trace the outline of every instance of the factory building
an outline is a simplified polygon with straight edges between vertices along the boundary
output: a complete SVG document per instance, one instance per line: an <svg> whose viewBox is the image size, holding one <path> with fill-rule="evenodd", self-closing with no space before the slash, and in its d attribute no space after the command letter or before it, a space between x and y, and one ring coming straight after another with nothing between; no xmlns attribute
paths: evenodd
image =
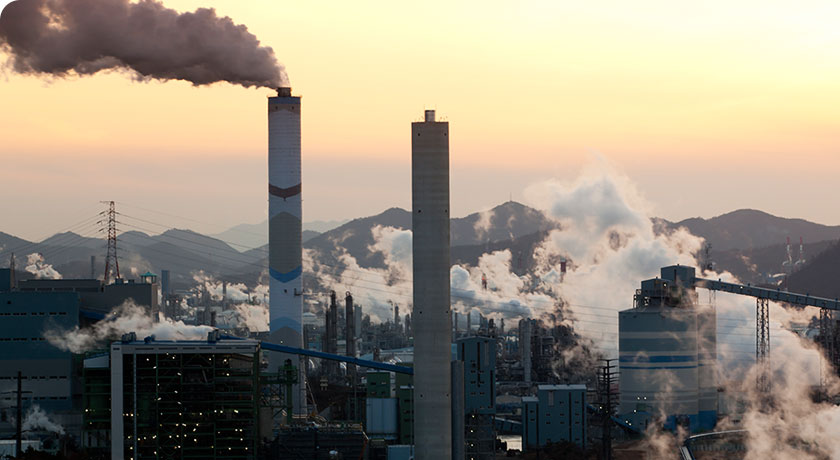
<svg viewBox="0 0 840 460"><path fill-rule="evenodd" d="M303 348L302 315L303 311L302 266L301 125L301 97L291 96L291 88L278 88L277 97L268 97L268 184L269 206L269 268L270 278L269 321L269 342ZM296 413L305 412L305 395L304 372L300 372L299 392L292 398ZM279 368L286 359L291 359L294 366L301 369L299 357L293 355L271 354L269 368L273 371Z"/></svg>
<svg viewBox="0 0 840 460"><path fill-rule="evenodd" d="M84 363L85 374L90 380L85 382L85 400L83 443L90 448L100 447L110 438L111 459L178 459L191 458L214 459L231 458L256 459L258 438L259 342L251 340L216 340L212 332L206 341L156 341L151 338L138 341L133 333L112 344L109 353L87 358Z"/></svg>
<svg viewBox="0 0 840 460"><path fill-rule="evenodd" d="M92 279L35 279L19 281L16 289L21 292L72 292L77 293L80 300L80 309L86 312L101 315L107 314L117 307L129 300L144 308L155 318L159 310L158 293L158 286L155 275L148 274L152 276L144 276L139 283L132 280L120 279L112 284L104 285L100 280Z"/></svg>
<svg viewBox="0 0 840 460"><path fill-rule="evenodd" d="M57 291L39 292L12 291L10 269L0 269L0 409L8 416L16 403L17 373L21 372L22 386L25 391L23 398L29 403L36 403L48 412L69 411L73 406L73 362L71 353L57 348L45 340L44 332L49 329L72 329L79 325L80 298L78 293Z"/></svg>
<svg viewBox="0 0 840 460"><path fill-rule="evenodd" d="M381 439L402 444L413 444L413 425L414 421L413 408L413 376L377 370L370 370L365 373L366 381L366 419L365 430L370 439Z"/></svg>
<svg viewBox="0 0 840 460"><path fill-rule="evenodd" d="M82 388L80 381L81 374L74 362L74 355L51 344L44 336L47 331L65 331L91 324L129 299L153 313L157 308L157 285L152 278L146 278L141 282L124 282L103 286L101 281L92 279L26 280L13 285L10 269L0 269L0 414L9 415L16 403L17 373L21 373L24 407L39 406L70 433L80 433L79 414ZM0 423L0 435L13 428Z"/></svg>
<svg viewBox="0 0 840 460"><path fill-rule="evenodd" d="M426 110L424 121L411 123L412 151L413 306L412 323L414 337L415 395L415 422L416 460L438 460L451 457L452 420L451 415L451 343L450 264L449 159L448 122L435 121L435 110Z"/></svg>
<svg viewBox="0 0 840 460"><path fill-rule="evenodd" d="M582 448L586 448L586 385L538 385L537 397L522 397L522 446L525 451L534 450L552 443L569 442L576 444Z"/></svg>
<svg viewBox="0 0 840 460"><path fill-rule="evenodd" d="M464 452L468 460L478 460L493 459L495 454L495 442L494 417L496 413L495 381L496 377L496 340L488 337L473 336L457 340L458 359L463 361L464 385L464 425L465 430L464 441Z"/></svg>
<svg viewBox="0 0 840 460"><path fill-rule="evenodd" d="M651 418L665 413L664 426L670 430L680 426L694 432L714 428L717 417L717 386L715 369L716 353L716 316L713 308L698 305L696 293L693 288L685 288L679 280L694 280L694 270L689 267L664 267L661 272L677 270L673 280L656 278L643 281L634 299L634 308L619 313L620 414L636 414L632 419L639 420L639 413L649 414Z"/></svg>

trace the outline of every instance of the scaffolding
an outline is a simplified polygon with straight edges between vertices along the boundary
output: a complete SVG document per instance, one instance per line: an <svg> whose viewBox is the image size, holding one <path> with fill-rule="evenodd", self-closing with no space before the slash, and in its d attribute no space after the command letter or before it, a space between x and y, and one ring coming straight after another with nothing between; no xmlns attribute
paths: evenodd
<svg viewBox="0 0 840 460"><path fill-rule="evenodd" d="M291 425L293 420L293 385L298 384L299 370L292 364L291 359L287 359L277 373L264 373L260 375L260 412L266 411L270 421L266 420L262 422L270 425L270 432L263 433L263 436L273 438L278 434L282 427Z"/></svg>

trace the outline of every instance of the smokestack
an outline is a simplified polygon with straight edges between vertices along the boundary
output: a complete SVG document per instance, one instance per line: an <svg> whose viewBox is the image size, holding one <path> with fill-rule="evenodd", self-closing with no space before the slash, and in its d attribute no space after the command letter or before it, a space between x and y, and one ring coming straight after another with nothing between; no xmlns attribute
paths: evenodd
<svg viewBox="0 0 840 460"><path fill-rule="evenodd" d="M435 122L435 112L427 109L423 122L412 123L412 199L414 324L415 364L414 382L415 386L415 460L439 460L452 458L451 338L450 269L449 157L448 122Z"/></svg>
<svg viewBox="0 0 840 460"><path fill-rule="evenodd" d="M269 310L270 322L269 342L302 348L302 245L301 154L301 97L291 96L291 88L279 88L276 97L268 97L268 174L269 210L269 261L270 287ZM293 397L294 413L305 413L305 371L299 373L299 390ZM281 367L286 359L291 359L293 365L301 370L301 362L298 356L273 353L269 357L272 372Z"/></svg>
<svg viewBox="0 0 840 460"><path fill-rule="evenodd" d="M524 380L526 384L530 385L531 381L531 370L532 366L531 359L532 354L531 349L533 331L532 328L532 320L529 318L520 319L519 325L520 329L519 334L519 345L520 357L524 375Z"/></svg>
<svg viewBox="0 0 840 460"><path fill-rule="evenodd" d="M324 351L328 353L335 354L337 351L337 310L336 295L335 291L331 291L330 296L330 303L325 315L326 323L325 338ZM332 368L331 364L325 367Z"/></svg>
<svg viewBox="0 0 840 460"><path fill-rule="evenodd" d="M355 357L355 314L352 294L347 290L345 301L346 336L345 338L346 346L346 356Z"/></svg>

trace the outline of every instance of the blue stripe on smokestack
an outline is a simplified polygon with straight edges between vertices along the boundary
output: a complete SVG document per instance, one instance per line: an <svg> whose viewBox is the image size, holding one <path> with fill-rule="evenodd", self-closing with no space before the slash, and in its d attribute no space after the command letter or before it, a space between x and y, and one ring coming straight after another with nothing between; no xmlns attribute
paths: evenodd
<svg viewBox="0 0 840 460"><path fill-rule="evenodd" d="M298 277L302 275L302 266L298 266L298 267L287 273L282 273L275 270L271 268L269 268L270 275L275 279L281 282L286 283L291 281Z"/></svg>

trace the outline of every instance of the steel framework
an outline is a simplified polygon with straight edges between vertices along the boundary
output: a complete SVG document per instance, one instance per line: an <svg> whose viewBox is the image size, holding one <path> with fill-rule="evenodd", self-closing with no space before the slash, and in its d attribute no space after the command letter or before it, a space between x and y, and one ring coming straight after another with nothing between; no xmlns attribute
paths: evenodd
<svg viewBox="0 0 840 460"><path fill-rule="evenodd" d="M103 215L107 215L106 229L107 235L107 246L105 270L103 277L103 283L107 285L113 270L114 279L119 279L120 275L117 254L117 236L115 202L113 201L102 202L108 205L108 210L99 214ZM105 221L98 221L102 223Z"/></svg>
<svg viewBox="0 0 840 460"><path fill-rule="evenodd" d="M769 316L769 302L767 298L756 298L756 363L758 367L757 383L757 387L760 392L765 394L769 392L770 386L770 375L769 365L770 343Z"/></svg>

